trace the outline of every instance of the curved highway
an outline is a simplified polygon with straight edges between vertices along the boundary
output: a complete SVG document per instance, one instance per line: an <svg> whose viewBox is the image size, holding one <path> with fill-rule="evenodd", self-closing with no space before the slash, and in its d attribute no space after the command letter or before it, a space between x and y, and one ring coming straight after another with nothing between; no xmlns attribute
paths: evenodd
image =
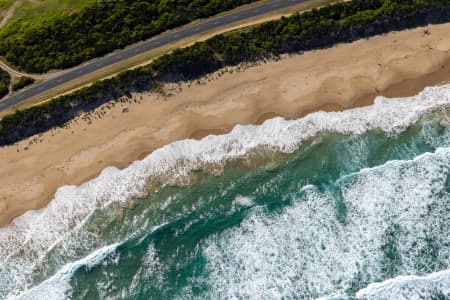
<svg viewBox="0 0 450 300"><path fill-rule="evenodd" d="M117 51L109 55L99 58L75 68L71 69L34 86L0 100L0 111L1 111L26 101L31 98L86 75L93 72L162 46L170 44L197 34L209 31L227 24L238 22L246 19L262 15L308 1L309 0L272 0L230 13L213 17L168 33L157 36L131 47Z"/></svg>

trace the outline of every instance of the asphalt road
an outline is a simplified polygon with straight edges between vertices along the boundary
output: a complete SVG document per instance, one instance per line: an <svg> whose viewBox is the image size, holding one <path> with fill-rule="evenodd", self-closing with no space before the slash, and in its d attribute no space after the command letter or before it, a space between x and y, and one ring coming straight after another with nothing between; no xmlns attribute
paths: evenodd
<svg viewBox="0 0 450 300"><path fill-rule="evenodd" d="M69 70L27 89L0 100L0 111L1 111L26 101L35 96L53 89L59 86L111 65L165 45L170 44L197 34L209 31L227 24L233 23L272 12L307 1L309 0L273 0L231 13L210 18L195 24L164 34L157 36L131 47L124 49Z"/></svg>

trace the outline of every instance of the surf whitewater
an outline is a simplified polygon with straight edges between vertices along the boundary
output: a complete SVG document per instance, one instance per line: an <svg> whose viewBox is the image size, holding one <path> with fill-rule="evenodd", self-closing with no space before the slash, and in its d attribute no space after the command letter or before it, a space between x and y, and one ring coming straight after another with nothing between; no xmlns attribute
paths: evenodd
<svg viewBox="0 0 450 300"><path fill-rule="evenodd" d="M219 136L209 136L200 141L186 140L167 145L125 169L107 168L96 178L79 186L67 186L60 188L48 206L40 210L28 212L0 230L0 299L106 299L271 299L332 298L397 299L450 297L450 176L450 84L426 89L417 96L400 99L377 98L373 106L337 112L317 112L297 120L272 119L259 126L236 126L231 133Z"/></svg>

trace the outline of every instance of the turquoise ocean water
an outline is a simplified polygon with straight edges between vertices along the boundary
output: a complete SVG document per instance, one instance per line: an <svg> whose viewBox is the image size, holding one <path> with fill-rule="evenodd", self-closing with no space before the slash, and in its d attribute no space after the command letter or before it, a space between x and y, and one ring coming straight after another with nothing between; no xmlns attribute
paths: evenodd
<svg viewBox="0 0 450 300"><path fill-rule="evenodd" d="M428 89L417 96L406 99L377 99L375 106L338 113L317 113L299 120L289 121L273 119L260 126L238 126L230 135L207 138L200 142L184 141L169 145L123 171L108 169L98 178L79 187L62 187L48 208L27 214L0 231L0 299L315 299L448 299L450 295L450 85Z"/></svg>

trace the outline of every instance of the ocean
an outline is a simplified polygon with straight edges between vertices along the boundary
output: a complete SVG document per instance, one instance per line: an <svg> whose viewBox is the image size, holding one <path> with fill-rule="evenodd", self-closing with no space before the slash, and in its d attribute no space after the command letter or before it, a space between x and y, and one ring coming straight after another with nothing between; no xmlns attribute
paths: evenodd
<svg viewBox="0 0 450 300"><path fill-rule="evenodd" d="M113 167L105 169L100 176L79 186L62 186L46 208L28 212L0 231L0 299L363 299L449 299L450 293L450 85L427 88L417 96L400 99L377 98L372 106L337 112L317 112L297 120L272 119L259 126L236 126L230 134L176 142L157 150L121 171Z"/></svg>

